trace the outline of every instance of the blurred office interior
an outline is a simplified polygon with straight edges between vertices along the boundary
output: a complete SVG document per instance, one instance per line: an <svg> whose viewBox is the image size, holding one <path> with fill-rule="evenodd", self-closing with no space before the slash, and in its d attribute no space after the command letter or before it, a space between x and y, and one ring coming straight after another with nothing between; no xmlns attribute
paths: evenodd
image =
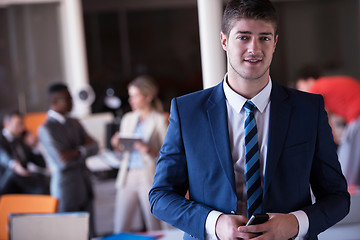
<svg viewBox="0 0 360 240"><path fill-rule="evenodd" d="M200 4L203 0L21 0L0 0L0 114L11 109L18 109L23 113L46 112L48 108L48 101L46 97L47 86L55 82L63 82L68 85L74 98L74 106L73 115L89 122L90 134L101 135L101 147L106 147L105 131L96 132L97 120L87 120L93 115L105 112L116 118L130 109L127 103L127 83L139 74L149 74L155 78L160 88L160 97L167 112L171 98L198 90L209 86L204 79L204 56L201 35L201 25L199 20ZM271 68L272 79L282 84L286 85L295 80L297 69L306 64L313 64L322 68L326 74L335 74L350 75L360 80L360 16L360 0L273 0L280 16L279 40ZM106 210L98 210L98 214L107 220L97 220L100 225L99 233L105 234L111 231L112 216L105 217L112 212L113 183L104 181L97 186L101 204ZM215 48L220 49L219 54L211 56L219 62L219 76L214 77L212 84L220 81L225 72L225 54L221 49L219 35ZM223 7L227 0L205 0L209 6L201 6L205 12L214 2ZM111 105L105 100L116 96L120 101ZM113 118L107 114L101 121L112 122ZM219 14L216 19L220 19L222 9L216 9ZM98 164L93 168L103 169ZM215 33L219 33L220 29L214 29Z"/></svg>
<svg viewBox="0 0 360 240"><path fill-rule="evenodd" d="M202 89L203 80L198 13L198 0L135 0L131 1L119 0L0 0L0 82L2 87L0 94L0 110L19 108L23 112L39 112L47 110L46 89L50 83L62 81L67 83L75 95L88 86L92 87L96 97L92 103L75 99L75 115L82 116L94 112L100 112L110 110L102 103L108 89L122 100L122 106L126 112L127 102L126 83L139 74L150 74L157 79L164 106L168 109L170 99L175 96ZM360 9L358 0L274 0L280 16L279 40L271 69L271 75L274 80L283 84L287 84L296 78L296 72L303 64L316 64L330 73L341 73L360 79L360 70L358 66L360 56L359 41L359 13ZM225 56L221 51L216 57L224 66ZM225 0L214 0L207 3L218 2L225 4ZM220 82L222 77L218 77L213 81ZM220 48L220 41L216 47Z"/></svg>

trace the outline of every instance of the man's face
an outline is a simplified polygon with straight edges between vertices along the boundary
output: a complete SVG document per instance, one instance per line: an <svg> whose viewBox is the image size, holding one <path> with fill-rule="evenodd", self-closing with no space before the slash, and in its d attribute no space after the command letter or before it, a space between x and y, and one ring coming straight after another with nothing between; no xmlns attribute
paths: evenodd
<svg viewBox="0 0 360 240"><path fill-rule="evenodd" d="M64 114L69 113L72 109L73 104L71 95L70 94L68 90L63 90L63 91L56 93L54 97L53 104L53 110L54 110L62 114Z"/></svg>
<svg viewBox="0 0 360 240"><path fill-rule="evenodd" d="M19 138L24 130L24 125L23 120L20 116L14 115L9 120L4 123L4 128L6 128L14 137Z"/></svg>
<svg viewBox="0 0 360 240"><path fill-rule="evenodd" d="M245 80L255 80L264 79L268 80L269 73L269 69L275 49L277 41L277 34L276 37L273 23L261 20L245 19L241 19L239 20L234 20L229 35L227 36L223 33L221 33L221 41L223 48L227 53L229 75L239 77Z"/></svg>

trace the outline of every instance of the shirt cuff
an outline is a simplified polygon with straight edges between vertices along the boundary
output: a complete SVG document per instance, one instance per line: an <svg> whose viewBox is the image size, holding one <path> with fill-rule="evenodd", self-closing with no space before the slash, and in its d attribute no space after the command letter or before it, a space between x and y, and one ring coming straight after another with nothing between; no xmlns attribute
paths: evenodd
<svg viewBox="0 0 360 240"><path fill-rule="evenodd" d="M16 161L14 160L10 160L8 164L8 167L11 169L13 169L16 163Z"/></svg>
<svg viewBox="0 0 360 240"><path fill-rule="evenodd" d="M221 214L223 214L224 213L218 211L212 210L208 215L206 220L205 227L206 232L206 236L205 240L218 240L217 236L216 235L215 229L217 220Z"/></svg>
<svg viewBox="0 0 360 240"><path fill-rule="evenodd" d="M309 220L305 212L300 210L290 213L292 214L296 217L299 225L299 230L297 236L292 239L296 240L301 240L305 239L306 236L308 232L309 226Z"/></svg>
<svg viewBox="0 0 360 240"><path fill-rule="evenodd" d="M81 157L86 157L87 156L86 153L87 155L87 150L85 146L79 146L78 149L80 152Z"/></svg>

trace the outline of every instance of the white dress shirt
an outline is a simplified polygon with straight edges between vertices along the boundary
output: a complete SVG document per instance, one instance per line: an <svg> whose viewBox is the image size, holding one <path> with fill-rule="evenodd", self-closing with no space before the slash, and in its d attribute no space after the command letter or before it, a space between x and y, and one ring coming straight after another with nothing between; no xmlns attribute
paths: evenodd
<svg viewBox="0 0 360 240"><path fill-rule="evenodd" d="M59 123L64 124L65 124L66 121L66 117L63 115L51 109L48 112L48 116L53 118L59 122Z"/></svg>
<svg viewBox="0 0 360 240"><path fill-rule="evenodd" d="M15 137L13 136L11 132L4 128L2 130L3 137L4 136L8 142L10 142L14 141ZM15 165L15 161L16 161L15 159L11 159L8 164L8 167L11 169L13 169ZM10 155L9 157L11 157Z"/></svg>
<svg viewBox="0 0 360 240"><path fill-rule="evenodd" d="M225 93L228 118L228 124L229 138L233 161L237 195L242 197L238 197L238 207L237 214L247 216L245 173L245 133L244 126L246 117L246 111L242 108L246 101L250 100L255 104L256 108L254 115L256 120L258 136L260 162L262 175L261 176L262 186L264 181L263 178L265 171L267 156L270 110L271 103L270 98L272 83L271 79L262 91L259 92L256 96L251 99L246 99L231 89L227 82L227 74L223 83L224 94ZM217 219L222 213L214 210L210 212L206 220L206 231L208 240L216 240L215 227ZM304 238L308 231L309 223L307 215L302 211L293 212L299 223L299 231L298 236L294 239L299 240Z"/></svg>
<svg viewBox="0 0 360 240"><path fill-rule="evenodd" d="M14 141L15 137L13 135L8 129L4 128L2 130L3 137L4 136L8 142L10 142Z"/></svg>

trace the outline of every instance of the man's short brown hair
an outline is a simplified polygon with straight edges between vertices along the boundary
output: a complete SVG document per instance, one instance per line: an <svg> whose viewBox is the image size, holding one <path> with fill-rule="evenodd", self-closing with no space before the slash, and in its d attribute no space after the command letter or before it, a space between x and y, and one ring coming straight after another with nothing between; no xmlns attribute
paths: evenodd
<svg viewBox="0 0 360 240"><path fill-rule="evenodd" d="M272 3L268 0L230 0L227 4L223 14L222 25L222 32L228 36L230 32L234 20L239 20L243 18L247 19L262 20L271 22L273 24L275 31L275 35L277 35L278 21L278 16L275 8Z"/></svg>

